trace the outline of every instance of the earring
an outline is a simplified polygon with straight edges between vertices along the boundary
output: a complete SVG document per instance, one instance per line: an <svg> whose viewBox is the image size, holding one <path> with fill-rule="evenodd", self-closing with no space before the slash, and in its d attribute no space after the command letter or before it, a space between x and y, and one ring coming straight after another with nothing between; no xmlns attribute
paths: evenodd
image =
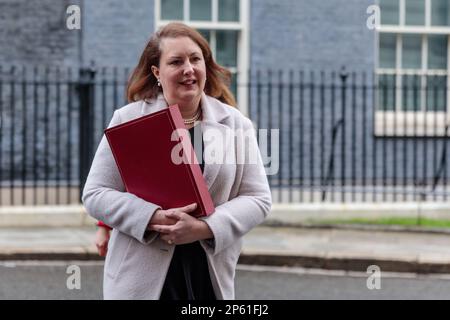
<svg viewBox="0 0 450 320"><path fill-rule="evenodd" d="M157 83L158 87L161 87L161 84L159 79L157 79Z"/></svg>

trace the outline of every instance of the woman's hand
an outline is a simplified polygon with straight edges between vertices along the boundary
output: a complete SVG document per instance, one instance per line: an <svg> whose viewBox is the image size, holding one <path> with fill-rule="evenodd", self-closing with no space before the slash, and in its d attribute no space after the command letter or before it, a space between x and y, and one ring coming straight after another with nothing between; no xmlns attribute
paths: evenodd
<svg viewBox="0 0 450 320"><path fill-rule="evenodd" d="M110 230L106 228L102 227L99 227L96 233L95 240L95 244L97 248L99 256L105 257L107 253L108 248L108 244L110 237Z"/></svg>
<svg viewBox="0 0 450 320"><path fill-rule="evenodd" d="M188 213L194 211L196 207L195 203L192 204L184 207L176 208L174 208L166 210L160 209L156 210L149 222L147 229L150 230L154 230L149 228L152 225L171 225L175 224L178 220L176 217L172 216L171 217L171 213L176 212L184 212Z"/></svg>
<svg viewBox="0 0 450 320"><path fill-rule="evenodd" d="M182 207L184 208L178 208L166 210L159 209L155 211L155 212L150 220L149 224L147 228L147 229L152 230L148 227L156 224L159 225L172 225L176 223L177 221L178 220L174 219L168 217L168 213L175 210L182 210L187 207Z"/></svg>
<svg viewBox="0 0 450 320"><path fill-rule="evenodd" d="M189 213L195 210L197 206L195 202L185 207L176 209L162 210L166 218L176 223L172 224L155 224L151 223L149 226L149 230L155 231L161 233L161 239L168 242L170 244L184 244L194 242L198 240L208 239L213 237L213 234L205 222L190 215Z"/></svg>

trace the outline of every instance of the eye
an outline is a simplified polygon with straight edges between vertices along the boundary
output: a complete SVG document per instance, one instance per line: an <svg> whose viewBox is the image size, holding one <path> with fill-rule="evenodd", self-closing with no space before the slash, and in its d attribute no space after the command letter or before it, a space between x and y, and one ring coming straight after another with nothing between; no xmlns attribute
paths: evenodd
<svg viewBox="0 0 450 320"><path fill-rule="evenodd" d="M169 61L169 65L176 65L180 64L181 61L179 60L174 60L170 62Z"/></svg>

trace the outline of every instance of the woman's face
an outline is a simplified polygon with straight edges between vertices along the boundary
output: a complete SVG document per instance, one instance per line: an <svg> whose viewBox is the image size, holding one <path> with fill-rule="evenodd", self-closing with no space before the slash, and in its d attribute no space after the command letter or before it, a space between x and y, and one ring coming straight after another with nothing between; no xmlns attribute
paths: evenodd
<svg viewBox="0 0 450 320"><path fill-rule="evenodd" d="M206 76L206 68L204 58L201 49L194 41L187 37L180 37L176 38L163 38L160 43L161 47L160 67L152 66L152 71L156 78L160 80L164 96L169 105L177 103L183 105L195 103L199 103L205 86Z"/></svg>

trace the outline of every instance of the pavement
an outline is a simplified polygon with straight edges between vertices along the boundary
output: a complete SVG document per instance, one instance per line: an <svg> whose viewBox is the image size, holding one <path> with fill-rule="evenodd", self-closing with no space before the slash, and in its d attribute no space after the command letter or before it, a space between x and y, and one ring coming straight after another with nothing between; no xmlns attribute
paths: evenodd
<svg viewBox="0 0 450 320"><path fill-rule="evenodd" d="M366 272L369 266L376 265L383 271L417 273L450 273L450 232L442 229L398 228L345 225L318 225L271 223L269 222L255 228L244 237L244 243L239 262L241 264L249 264L344 270ZM0 227L0 260L101 260L93 243L95 227Z"/></svg>

